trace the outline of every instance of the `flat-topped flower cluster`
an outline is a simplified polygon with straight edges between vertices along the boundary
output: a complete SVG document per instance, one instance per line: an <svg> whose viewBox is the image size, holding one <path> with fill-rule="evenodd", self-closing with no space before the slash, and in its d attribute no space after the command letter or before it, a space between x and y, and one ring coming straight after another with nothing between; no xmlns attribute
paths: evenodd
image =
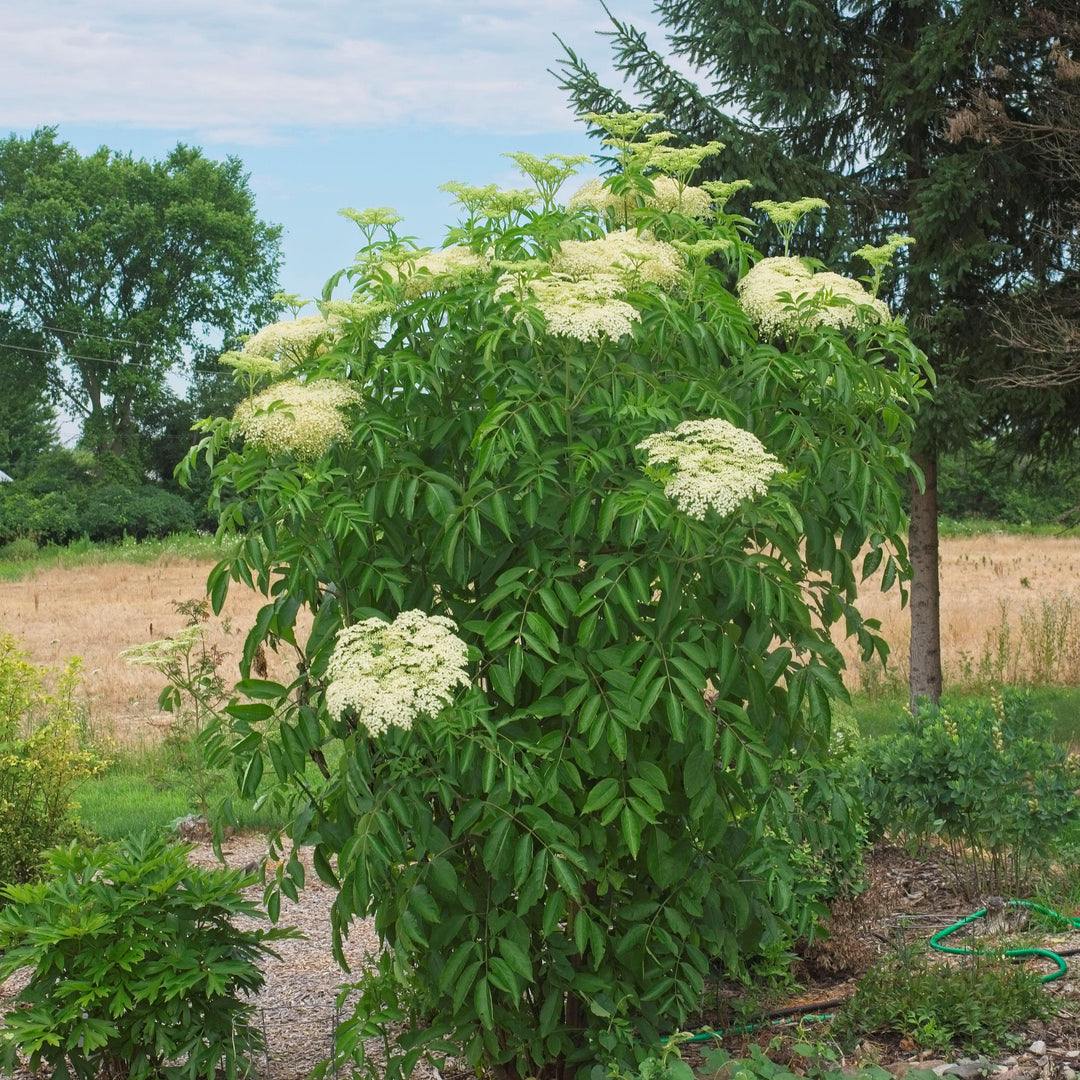
<svg viewBox="0 0 1080 1080"><path fill-rule="evenodd" d="M316 460L324 455L333 443L348 438L349 432L345 409L361 400L357 391L344 382L331 379L320 379L306 383L290 380L280 381L239 404L233 413L233 422L249 444L271 454L287 453L301 460Z"/></svg>
<svg viewBox="0 0 1080 1080"><path fill-rule="evenodd" d="M800 331L823 326L838 328L855 327L875 322L889 322L891 315L886 305L864 289L859 282L836 273L824 271L814 272L801 260L794 257L780 256L762 259L738 282L737 289L741 307L765 337L790 336Z"/></svg>
<svg viewBox="0 0 1080 1080"><path fill-rule="evenodd" d="M653 434L637 445L647 452L646 472L663 481L665 494L688 516L703 521L709 508L722 516L730 515L744 500L766 493L768 480L784 470L780 463L752 433L738 428L721 418L684 421L671 431Z"/></svg>
<svg viewBox="0 0 1080 1080"><path fill-rule="evenodd" d="M352 716L371 736L379 736L391 726L409 730L419 715L436 716L452 701L455 688L468 686L470 681L466 668L468 651L450 618L431 616L419 610L402 611L391 623L372 617L341 630L325 672L329 683L325 695L326 708L334 717Z"/></svg>

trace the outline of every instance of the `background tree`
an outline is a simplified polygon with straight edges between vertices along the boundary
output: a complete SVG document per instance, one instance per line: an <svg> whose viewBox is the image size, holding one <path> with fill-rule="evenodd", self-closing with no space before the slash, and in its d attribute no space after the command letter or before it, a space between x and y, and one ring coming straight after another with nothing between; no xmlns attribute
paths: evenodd
<svg viewBox="0 0 1080 1080"><path fill-rule="evenodd" d="M990 148L1003 145L1024 158L1034 196L1045 202L1041 237L1046 249L1030 280L997 304L998 337L1017 354L1015 364L1000 376L1001 383L1016 388L1071 388L1080 382L1080 269L1075 258L1080 237L1080 62L1075 53L1080 36L1080 15L1074 3L1052 2L1035 5L1020 33L1031 37L1045 62L1035 71L1000 69L978 86L950 118L946 133L951 142L974 144Z"/></svg>
<svg viewBox="0 0 1080 1080"><path fill-rule="evenodd" d="M57 439L55 413L50 401L49 381L43 360L45 343L42 337L0 318L0 468L16 477L23 474L38 454L54 446Z"/></svg>
<svg viewBox="0 0 1080 1080"><path fill-rule="evenodd" d="M957 139L948 137L958 112L991 90L1011 117L1031 87L1046 87L1075 61L1075 29L1064 16L1069 4L1020 4L984 0L826 3L822 1L752 3L747 0L658 0L656 8L675 60L654 51L636 29L612 19L615 66L630 80L638 105L667 113L666 125L684 138L734 140L740 152L724 151L713 166L726 178L745 176L756 184L751 198L821 195L838 201L812 249L834 263L836 239L879 240L896 231L917 239L888 299L906 313L913 333L938 373L936 407L921 414L915 456L926 486L913 479L909 542L912 566L911 696L937 698L941 692L936 485L937 454L962 440L988 411L997 427L1015 429L1020 416L1044 430L1047 412L1012 411L999 392L989 407L979 393L1011 360L987 326L993 300L1055 277L1067 259L1074 232L1061 233L1059 206L1030 176L1031 147L1014 138ZM574 105L583 110L629 107L568 48L560 75ZM674 66L675 61L713 88L708 93ZM1056 410L1066 427L1075 426L1067 411Z"/></svg>
<svg viewBox="0 0 1080 1080"><path fill-rule="evenodd" d="M214 354L240 332L265 322L275 309L272 301L280 259L280 228L260 222L240 160L210 161L198 149L179 144L162 162L139 160L103 149L84 157L47 127L24 139L13 135L0 143L0 310L6 311L9 324L40 335L46 347L43 364L57 399L84 420L84 439L94 448L129 454L136 446L139 424L166 394L166 376L180 367L186 354Z"/></svg>

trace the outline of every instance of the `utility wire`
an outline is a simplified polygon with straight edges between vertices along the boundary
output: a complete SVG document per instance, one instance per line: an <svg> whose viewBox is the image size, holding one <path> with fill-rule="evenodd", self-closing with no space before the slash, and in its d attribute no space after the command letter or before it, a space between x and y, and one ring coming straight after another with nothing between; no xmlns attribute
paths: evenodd
<svg viewBox="0 0 1080 1080"><path fill-rule="evenodd" d="M156 370L150 365L98 357L92 357L64 352L60 358L70 360L80 360L89 362L114 365L133 369ZM54 351L25 346L11 345L0 341L0 348L6 349L17 352L26 352L49 356L57 355ZM223 369L209 369L193 365L189 370L194 372L215 375L224 375L229 373Z"/></svg>

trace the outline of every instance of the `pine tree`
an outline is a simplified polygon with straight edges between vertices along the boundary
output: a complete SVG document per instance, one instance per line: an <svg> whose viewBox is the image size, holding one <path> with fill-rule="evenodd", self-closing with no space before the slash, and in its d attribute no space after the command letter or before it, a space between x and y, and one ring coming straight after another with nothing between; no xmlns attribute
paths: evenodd
<svg viewBox="0 0 1080 1080"><path fill-rule="evenodd" d="M615 67L629 79L633 101L606 87L569 47L561 63L561 82L579 111L639 106L666 113L665 126L688 140L719 138L741 148L713 159L725 179L745 176L756 184L750 199L821 195L835 203L824 230L803 242L837 265L837 244L848 251L899 231L916 239L887 299L904 317L938 373L935 405L920 416L916 458L923 478L913 477L909 547L912 566L911 699L940 697L941 687L936 471L937 455L982 423L1017 426L998 387L987 403L985 390L1010 367L1010 355L991 327L993 301L1028 290L1036 293L1058 281L1076 228L1062 230L1059 200L1031 180L1031 146L1018 139L958 137L958 120L987 100L999 102L1004 115L1019 117L1079 59L1073 0L1033 4L977 0L857 0L848 4L817 0L658 0L655 10L666 31L672 59L653 49L635 28L612 18Z"/></svg>

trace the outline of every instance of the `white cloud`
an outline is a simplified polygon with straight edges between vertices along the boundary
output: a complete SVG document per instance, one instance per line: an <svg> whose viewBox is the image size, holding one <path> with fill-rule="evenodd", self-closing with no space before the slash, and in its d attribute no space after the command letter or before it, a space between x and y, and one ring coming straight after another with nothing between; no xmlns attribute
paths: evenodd
<svg viewBox="0 0 1080 1080"><path fill-rule="evenodd" d="M608 44L593 33L609 24L598 0L385 0L277 0L191 0L178 4L139 0L45 0L18 6L9 0L5 13L4 61L0 69L0 130L56 123L112 124L188 131L197 138L220 137L251 144L273 141L277 129L436 124L471 130L538 132L569 129L574 121L549 71L561 53L553 31L605 69ZM651 28L651 0L614 0L616 16Z"/></svg>

